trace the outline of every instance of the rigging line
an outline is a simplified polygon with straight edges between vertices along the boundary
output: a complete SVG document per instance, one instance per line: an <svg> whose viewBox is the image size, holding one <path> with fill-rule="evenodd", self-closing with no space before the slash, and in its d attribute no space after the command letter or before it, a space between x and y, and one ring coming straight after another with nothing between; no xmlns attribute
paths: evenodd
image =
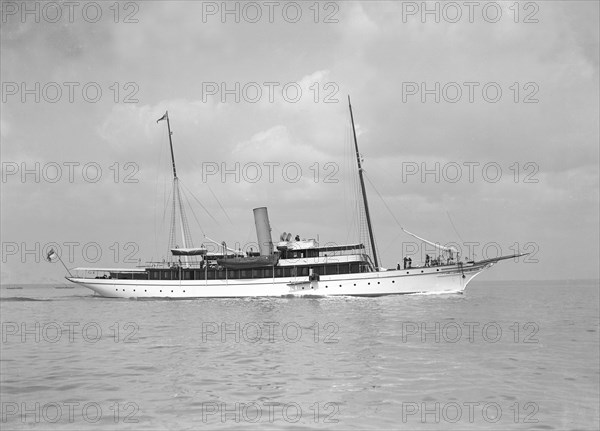
<svg viewBox="0 0 600 431"><path fill-rule="evenodd" d="M455 232L463 244L464 244L464 241L459 233L456 228L450 215L448 211L446 211L446 213L451 224Z"/></svg>
<svg viewBox="0 0 600 431"><path fill-rule="evenodd" d="M230 217L225 209L212 189L207 182L206 185L213 197L216 201L224 214L231 225L234 225ZM219 225L218 221L211 215L205 207L201 204L199 200L194 194L194 193L187 189L188 191L214 221ZM192 159L184 157L184 161L192 161L192 166L197 168L197 164ZM185 157L185 152L184 155Z"/></svg>
<svg viewBox="0 0 600 431"><path fill-rule="evenodd" d="M158 249L157 220L157 203L159 195L158 196L159 180L160 177L159 170L161 163L164 145L160 145L159 160L156 166L156 173L155 177L156 179L155 183L154 206L154 249L156 250ZM166 196L166 185L164 180L163 182L163 195L162 193L163 201L163 207L165 207L164 197ZM163 217L162 224L164 227L164 219L165 215L163 211ZM156 139L154 143L156 145Z"/></svg>
<svg viewBox="0 0 600 431"><path fill-rule="evenodd" d="M354 208L353 212L353 216L356 223L356 229L355 234L357 235L359 242L364 243L367 248L367 253L371 246L365 233L365 227L364 208L363 201L361 198L361 194L358 173L352 163L350 167L352 173L353 195Z"/></svg>
<svg viewBox="0 0 600 431"><path fill-rule="evenodd" d="M402 231L398 233L397 234L391 241L388 242L388 243L384 248L383 250L385 251L389 249L392 245L403 233Z"/></svg>
<svg viewBox="0 0 600 431"><path fill-rule="evenodd" d="M178 187L177 191L179 206L180 217L182 225L182 233L184 237L184 247L188 247L193 248L193 241L190 232L184 205L185 205L181 198L182 191ZM193 262L195 256L191 256ZM186 260L188 258L186 255Z"/></svg>
<svg viewBox="0 0 600 431"><path fill-rule="evenodd" d="M233 223L224 207L222 205L217 197L208 183L207 182L207 186L212 195L217 202L219 206L227 218L231 225L233 225Z"/></svg>
<svg viewBox="0 0 600 431"><path fill-rule="evenodd" d="M165 155L169 148L164 145L160 145L161 150L160 155L159 166L161 167L162 176L164 179L163 184L163 188L165 192L167 188L167 183L170 187L172 190L172 179L170 175L171 169L172 169L171 164L170 156ZM163 139L167 141L169 140L169 135L167 130L163 130ZM170 200L166 200L168 201L164 201L164 205L170 204ZM163 193L163 198L166 198L166 193ZM157 167L157 177L158 175L159 167ZM171 193L171 190L168 191Z"/></svg>
<svg viewBox="0 0 600 431"><path fill-rule="evenodd" d="M349 236L349 232L348 228L349 224L348 219L348 214L346 210L345 211L348 200L347 199L347 187L346 181L343 187L344 207L344 211L345 225L347 229L346 236L346 240L348 240ZM345 135L343 149L344 150L343 155L343 165L344 169L343 174L345 177L347 172L346 169L346 164L347 166L346 158L347 150L346 152L347 144L347 140ZM346 134L347 136L347 131Z"/></svg>
<svg viewBox="0 0 600 431"><path fill-rule="evenodd" d="M219 226L219 224L217 220L208 210L194 194L194 193L190 191L184 183L182 183L183 187L189 192L194 199L201 207L214 222Z"/></svg>
<svg viewBox="0 0 600 431"><path fill-rule="evenodd" d="M205 235L204 238L210 242L215 244L216 245L221 246L225 246L224 248L228 251L230 251L236 255L243 256L244 256L244 253L239 250L235 250L228 247L226 245L226 241L218 242L210 238Z"/></svg>
<svg viewBox="0 0 600 431"><path fill-rule="evenodd" d="M168 206L171 201L171 191L170 191L164 206L162 221L163 227L165 222L167 209ZM166 189L164 195L166 196Z"/></svg>
<svg viewBox="0 0 600 431"><path fill-rule="evenodd" d="M366 176L368 182L375 191L380 198L384 204L384 205L389 212L392 216L400 228L402 228L401 224L395 216L392 211L387 204L383 197L375 187L369 178L366 174L367 173L363 171L363 176L365 176Z"/></svg>
<svg viewBox="0 0 600 431"><path fill-rule="evenodd" d="M253 249L254 247L258 247L258 240L254 241L253 240L253 232L250 230L247 231L246 240L246 244L245 242L244 247L247 251L248 247L249 247ZM276 249L276 241L275 240L274 245L274 249Z"/></svg>
<svg viewBox="0 0 600 431"><path fill-rule="evenodd" d="M171 180L171 185L169 193L169 198L165 206L165 219L166 217L167 205L170 210L169 235L168 245L167 252L167 256L169 256L169 250L174 247L175 243L176 243L175 224L176 210L175 206L176 198L174 190L175 188L175 182Z"/></svg>
<svg viewBox="0 0 600 431"><path fill-rule="evenodd" d="M372 182L369 177L363 169L363 177L367 177L366 178L368 182L375 191L383 203L386 208L390 213L400 228L403 229L400 223L391 210L384 199ZM375 244L375 246L378 250L377 244Z"/></svg>
<svg viewBox="0 0 600 431"><path fill-rule="evenodd" d="M384 175L388 178L393 179L397 179L396 173L388 170L383 167L381 166L382 165L378 166L377 171ZM404 204L402 200L401 199L397 202L406 212L411 213L413 213L413 209L410 207Z"/></svg>
<svg viewBox="0 0 600 431"><path fill-rule="evenodd" d="M346 241L349 242L355 239L355 234L358 229L355 226L356 207L355 202L355 180L354 175L351 175L352 171L350 167L350 131L347 127L345 131L344 160L344 167L345 183L343 188L344 192L344 198L345 210L344 212L347 230L346 235ZM360 241L360 235L359 237L359 243Z"/></svg>
<svg viewBox="0 0 600 431"><path fill-rule="evenodd" d="M201 231L204 236L205 234L199 221L197 216L194 211L189 201L189 199L186 193L185 187L182 191L182 193L185 199L187 206L191 212L198 225L198 226Z"/></svg>
<svg viewBox="0 0 600 431"><path fill-rule="evenodd" d="M354 153L352 158L348 158L348 171L351 175L351 182L353 197L353 209L352 214L356 224L355 233L357 236L359 242L365 244L367 253L371 250L371 244L368 238L365 216L364 203L361 193L359 174L355 165L355 160L356 154ZM349 132L349 140L352 139ZM353 145L352 140L350 145Z"/></svg>
<svg viewBox="0 0 600 431"><path fill-rule="evenodd" d="M176 237L176 191L177 185L176 178L173 182L172 187L173 191L172 196L170 231L169 236L169 246L168 250L172 249L172 248L176 247L177 238Z"/></svg>
<svg viewBox="0 0 600 431"><path fill-rule="evenodd" d="M184 190L178 189L180 208L181 216L184 226L183 230L186 238L186 246L189 248L194 248L193 242L189 227L189 224L187 220L187 216L185 210L185 205L187 202L187 205L192 212L195 219L196 216L191 207L188 199L186 195ZM186 256L184 260L194 263L198 261L196 256ZM185 202L181 201L181 195L183 195Z"/></svg>

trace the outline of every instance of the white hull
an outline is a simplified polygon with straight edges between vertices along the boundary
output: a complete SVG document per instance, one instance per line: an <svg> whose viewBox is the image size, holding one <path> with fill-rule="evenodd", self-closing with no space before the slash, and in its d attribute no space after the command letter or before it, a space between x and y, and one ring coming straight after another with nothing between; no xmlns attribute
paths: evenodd
<svg viewBox="0 0 600 431"><path fill-rule="evenodd" d="M101 269L115 278L67 277L69 281L82 285L105 297L131 298L210 298L336 296L377 296L403 294L462 293L470 281L482 271L499 261L517 256L506 256L480 261L437 266L418 267L400 270L385 270L362 273L338 274L379 266L373 234L371 227L360 156L350 101L348 97L364 214L369 233L373 262L366 251L364 244L350 244L321 247L313 240L300 240L299 235L293 242L290 234L283 233L276 252L272 245L271 230L266 206L253 209L260 255L226 259L230 251L223 242L223 258L205 256L202 267L193 268L160 266L143 269ZM180 197L178 178L176 172L169 118L167 111L157 122L166 119L170 146L173 172L173 199L170 242L175 242L176 208L179 208L183 248L170 247L174 256L181 256L192 255L206 255L208 251L204 247L198 248L188 247L186 241L190 236ZM440 251L450 252L446 262L452 262L452 248L438 246ZM257 275L265 275L271 273L273 278L236 278ZM232 270L233 279L227 279L229 266ZM435 246L435 244L407 232L418 239ZM298 267L303 277L289 276L298 273ZM333 271L339 275L321 275ZM56 254L52 249L47 259ZM173 276L185 279L172 280ZM283 274L289 277L274 277ZM430 262L428 255L425 262ZM434 263L440 262L441 256Z"/></svg>
<svg viewBox="0 0 600 431"><path fill-rule="evenodd" d="M148 280L102 279L68 277L69 281L82 285L105 297L128 298L218 298L308 296L377 296L403 294L454 293L462 293L470 281L483 270L493 265L497 259L462 265L452 265L437 267L427 267L353 274L321 276L319 281L308 281L308 277L222 280Z"/></svg>

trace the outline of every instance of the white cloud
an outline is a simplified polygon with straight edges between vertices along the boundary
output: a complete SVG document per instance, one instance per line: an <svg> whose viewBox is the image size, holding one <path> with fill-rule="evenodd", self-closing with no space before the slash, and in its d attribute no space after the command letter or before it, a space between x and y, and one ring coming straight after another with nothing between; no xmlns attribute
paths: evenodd
<svg viewBox="0 0 600 431"><path fill-rule="evenodd" d="M419 18L403 23L400 2L339 2L338 23L314 23L311 18L292 25L281 20L272 24L202 22L200 2L148 2L141 5L137 23L116 25L111 19L92 26L84 21L66 25L8 23L2 26L2 79L32 82L98 81L107 95L99 103L21 103L18 97L2 105L2 159L29 162L97 161L107 168L114 163L136 162L139 168L137 185L114 183L2 184L3 231L31 240L49 231L70 239L89 235L88 220L92 220L100 237L144 235L154 231L154 206L163 203L155 196L170 179L170 161L166 125L155 121L169 109L178 171L183 181L220 220L217 225L199 210L201 224L230 241L254 235L250 210L255 206L268 205L274 223L283 230L297 230L343 241L349 228L342 225L352 205L345 202L350 196L345 167L353 168L346 94L351 94L361 153L369 176L398 216L424 235L444 240L450 226L439 219L449 210L469 236L551 238L555 245L544 252L552 257L573 245L570 238L585 235L597 240L598 150L598 2L540 2L539 24L514 23L506 2L501 4L507 19L497 23L421 23ZM472 162L500 164L506 174L500 182L401 182L402 162ZM485 101L450 103L402 99L402 83L499 82L505 94L496 105ZM220 102L220 97L201 100L205 83L298 82L304 95L296 104L277 97L275 102ZM277 168L275 182L221 181L220 173L204 180L201 172L206 163L237 163L297 163L304 169L298 182L285 181ZM397 235L397 227L375 195L371 196L377 234L389 241ZM510 165L531 162L539 166L538 184L510 182ZM136 82L138 104L114 103L109 84ZM519 82L522 98L527 81L538 84L538 104L513 103L512 83ZM530 269L536 278L561 277L561 270L542 264ZM336 162L338 183L324 183L324 165ZM213 191L235 223L231 227L213 196ZM98 201L112 208L109 212L98 211ZM50 214L34 224L32 214ZM8 274L27 274L11 266ZM581 274L594 273L581 263ZM334 103L323 103L326 95L332 96ZM397 245L392 242L387 252L390 256ZM317 165L320 181L313 180Z"/></svg>

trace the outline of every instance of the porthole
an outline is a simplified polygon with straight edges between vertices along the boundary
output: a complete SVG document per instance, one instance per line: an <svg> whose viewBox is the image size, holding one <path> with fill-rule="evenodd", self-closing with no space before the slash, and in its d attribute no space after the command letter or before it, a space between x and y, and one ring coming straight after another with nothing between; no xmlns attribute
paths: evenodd
<svg viewBox="0 0 600 431"><path fill-rule="evenodd" d="M370 285L370 282L368 282L368 285Z"/></svg>
<svg viewBox="0 0 600 431"><path fill-rule="evenodd" d="M408 270L406 273L407 274L409 274Z"/></svg>
<svg viewBox="0 0 600 431"><path fill-rule="evenodd" d="M118 287L117 289L114 290L118 291Z"/></svg>
<svg viewBox="0 0 600 431"><path fill-rule="evenodd" d="M380 284L379 280L377 283L378 284Z"/></svg>
<svg viewBox="0 0 600 431"><path fill-rule="evenodd" d="M395 280L392 280L392 283L395 283Z"/></svg>
<svg viewBox="0 0 600 431"><path fill-rule="evenodd" d="M173 290L171 290L171 293L173 293Z"/></svg>
<svg viewBox="0 0 600 431"><path fill-rule="evenodd" d="M421 274L422 273L425 271L421 270Z"/></svg>
<svg viewBox="0 0 600 431"><path fill-rule="evenodd" d="M439 272L439 269L437 269L435 270Z"/></svg>
<svg viewBox="0 0 600 431"><path fill-rule="evenodd" d="M144 291L147 292L146 288Z"/></svg>

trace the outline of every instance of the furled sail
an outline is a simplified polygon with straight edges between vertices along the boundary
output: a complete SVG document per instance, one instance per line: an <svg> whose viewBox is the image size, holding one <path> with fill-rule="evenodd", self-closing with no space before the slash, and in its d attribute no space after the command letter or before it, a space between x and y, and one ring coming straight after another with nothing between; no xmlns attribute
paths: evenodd
<svg viewBox="0 0 600 431"><path fill-rule="evenodd" d="M204 255L207 253L207 249L202 247L198 247L200 248L172 248L171 251L174 256L193 256Z"/></svg>
<svg viewBox="0 0 600 431"><path fill-rule="evenodd" d="M441 249L445 251L458 253L457 249L453 247L449 247L443 246L437 243L432 242L418 236L408 231L401 227L402 231L403 231L409 235L421 241Z"/></svg>
<svg viewBox="0 0 600 431"><path fill-rule="evenodd" d="M226 247L225 241L220 243L214 240L213 240L205 235L204 234L205 239L209 240L208 241L220 246L222 246L227 250L231 252L236 255L240 256L244 256L244 253L240 250L236 250Z"/></svg>

